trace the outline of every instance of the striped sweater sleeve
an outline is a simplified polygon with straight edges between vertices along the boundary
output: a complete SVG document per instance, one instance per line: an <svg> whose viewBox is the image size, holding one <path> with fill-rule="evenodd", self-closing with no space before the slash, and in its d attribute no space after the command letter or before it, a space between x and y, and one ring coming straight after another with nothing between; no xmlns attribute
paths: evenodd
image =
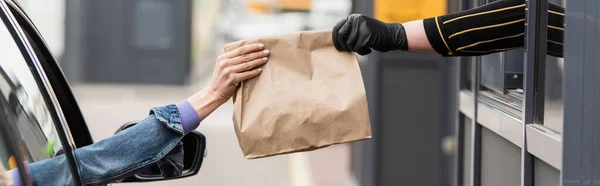
<svg viewBox="0 0 600 186"><path fill-rule="evenodd" d="M525 0L501 0L472 9L452 14L425 19L424 22L425 31L431 45L437 52L444 56L477 56L524 47L526 22L525 18L526 8ZM564 17L564 8L558 6L553 4L549 4L548 19L548 32L547 54L558 57L563 57Z"/></svg>

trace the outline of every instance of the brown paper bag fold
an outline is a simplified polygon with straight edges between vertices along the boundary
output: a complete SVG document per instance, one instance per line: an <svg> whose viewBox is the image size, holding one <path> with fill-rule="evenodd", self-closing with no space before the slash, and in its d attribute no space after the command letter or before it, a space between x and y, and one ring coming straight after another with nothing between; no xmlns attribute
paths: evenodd
<svg viewBox="0 0 600 186"><path fill-rule="evenodd" d="M261 75L241 83L234 98L234 112L233 116L234 126L238 141L244 155L249 159L265 157L288 153L313 150L336 144L372 138L365 91L358 62L354 54L347 52L338 52L333 45L330 30L301 32L236 42L228 44L224 47L226 52L244 45L260 43L264 44L271 52L268 63L263 66Z"/></svg>

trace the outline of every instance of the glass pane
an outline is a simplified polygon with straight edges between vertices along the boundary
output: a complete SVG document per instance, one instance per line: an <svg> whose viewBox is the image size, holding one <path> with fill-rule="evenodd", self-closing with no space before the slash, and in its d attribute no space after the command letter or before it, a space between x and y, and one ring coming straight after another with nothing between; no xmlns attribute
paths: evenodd
<svg viewBox="0 0 600 186"><path fill-rule="evenodd" d="M564 60L565 59L548 55L545 66L544 90L545 88L544 101L544 109L543 124L549 128L557 132L562 133L563 113L563 84ZM564 16L559 13L554 13L556 11L552 11L553 13L548 13L549 24L552 28L548 28L548 34L549 40L547 44L550 51L554 51L559 50L563 47L564 31L556 28L559 27L564 28L564 24L560 23L564 21ZM564 7L564 0L551 0L548 2Z"/></svg>
<svg viewBox="0 0 600 186"><path fill-rule="evenodd" d="M19 138L24 146L22 148L26 155L25 159L29 162L35 162L53 157L62 148L61 143L58 137L54 121L50 114L50 110L47 106L45 100L40 91L40 84L34 76L32 72L35 68L30 67L26 62L16 43L6 28L2 27L0 30L0 55L3 59L0 62L0 91L2 95L0 99L0 109L5 110L4 114L12 128L16 129Z"/></svg>
<svg viewBox="0 0 600 186"><path fill-rule="evenodd" d="M520 186L521 172L521 152L520 148L509 141L489 130L481 126L481 186Z"/></svg>
<svg viewBox="0 0 600 186"><path fill-rule="evenodd" d="M559 186L560 184L560 171L543 161L537 158L535 158L534 165L534 185L537 186Z"/></svg>
<svg viewBox="0 0 600 186"><path fill-rule="evenodd" d="M472 77L473 71L472 66L475 58L471 57L464 57L461 59L460 72L461 80L460 87L461 89L472 90L471 86L472 82Z"/></svg>
<svg viewBox="0 0 600 186"><path fill-rule="evenodd" d="M504 62L502 58L502 53L488 54L490 55L481 56L481 62L480 66L481 70L481 83L482 89L487 89L496 91L502 93L504 92Z"/></svg>
<svg viewBox="0 0 600 186"><path fill-rule="evenodd" d="M564 69L563 68L563 59L561 58L549 57L546 63L545 82L545 88L544 119L544 125L553 130L562 134L563 112L563 97L562 93L563 87L563 83L562 81Z"/></svg>
<svg viewBox="0 0 600 186"><path fill-rule="evenodd" d="M462 123L464 131L463 140L463 172L463 185L466 186L471 186L471 163L472 147L471 143L472 123L471 125L472 120L464 115L463 119L464 118Z"/></svg>

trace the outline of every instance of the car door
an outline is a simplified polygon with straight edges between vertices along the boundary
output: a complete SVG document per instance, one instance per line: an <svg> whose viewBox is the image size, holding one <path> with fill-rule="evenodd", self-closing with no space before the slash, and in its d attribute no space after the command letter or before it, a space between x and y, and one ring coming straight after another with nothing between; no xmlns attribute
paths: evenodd
<svg viewBox="0 0 600 186"><path fill-rule="evenodd" d="M0 55L3 59L0 59L0 121L2 139L4 143L9 145L10 151L5 151L6 161L0 153L0 163L7 165L3 168L8 170L23 166L25 162L30 163L41 161L62 154L67 157L69 169L65 176L70 177L74 185L80 185L78 173L71 153L77 146L66 117L56 92L42 64L41 59L48 61L48 58L40 58L43 50L47 50L46 44L33 43L35 37L33 33L24 31L27 18L19 14L18 3L6 0L0 0ZM29 173L25 172L26 169L19 169L23 178L29 178ZM24 183L31 183L31 180L23 179ZM52 66L45 64L46 67Z"/></svg>

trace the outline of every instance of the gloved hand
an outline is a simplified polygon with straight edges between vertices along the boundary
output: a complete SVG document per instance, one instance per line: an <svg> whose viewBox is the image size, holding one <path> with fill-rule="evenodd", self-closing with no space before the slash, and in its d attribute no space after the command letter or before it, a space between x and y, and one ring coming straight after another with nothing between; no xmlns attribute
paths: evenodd
<svg viewBox="0 0 600 186"><path fill-rule="evenodd" d="M337 23L333 29L333 41L337 50L344 51L352 51L362 55L370 54L372 49L382 52L386 52L392 50L408 50L408 45L405 30L401 23L385 23L370 17L357 14L353 14Z"/></svg>

